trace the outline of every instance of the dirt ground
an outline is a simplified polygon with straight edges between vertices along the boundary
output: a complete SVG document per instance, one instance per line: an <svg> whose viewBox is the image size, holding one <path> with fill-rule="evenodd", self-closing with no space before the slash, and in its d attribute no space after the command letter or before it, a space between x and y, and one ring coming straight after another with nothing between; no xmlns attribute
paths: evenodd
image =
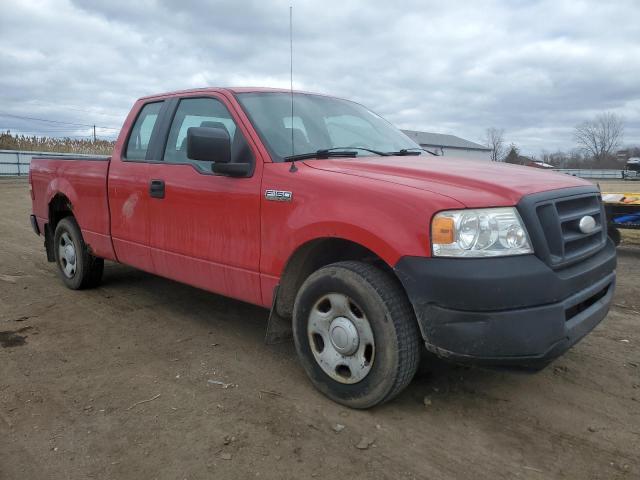
<svg viewBox="0 0 640 480"><path fill-rule="evenodd" d="M268 311L114 264L107 264L103 286L94 290L77 292L66 289L45 257L42 244L29 227L30 202L26 180L0 179L0 470L0 479L128 479L335 478L524 479L640 479L640 248L629 246L619 249L618 287L612 311L598 329L538 375L463 368L426 357L414 383L395 401L370 411L353 411L337 405L316 392L297 363L293 344L266 346L263 340ZM364 436L374 442L367 450L355 448Z"/></svg>

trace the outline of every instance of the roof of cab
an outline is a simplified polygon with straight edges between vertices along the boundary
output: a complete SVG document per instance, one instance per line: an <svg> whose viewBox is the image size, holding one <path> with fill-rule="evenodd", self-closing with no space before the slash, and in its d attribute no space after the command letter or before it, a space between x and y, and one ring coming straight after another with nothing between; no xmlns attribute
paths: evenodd
<svg viewBox="0 0 640 480"><path fill-rule="evenodd" d="M289 89L265 87L204 87L200 88L197 88L161 93L151 95L142 97L138 100L146 100L161 97L166 97L177 96L194 93L218 92L225 91L232 93L251 93L260 92L283 93L292 93ZM293 90L293 93L327 96L328 95L313 92Z"/></svg>

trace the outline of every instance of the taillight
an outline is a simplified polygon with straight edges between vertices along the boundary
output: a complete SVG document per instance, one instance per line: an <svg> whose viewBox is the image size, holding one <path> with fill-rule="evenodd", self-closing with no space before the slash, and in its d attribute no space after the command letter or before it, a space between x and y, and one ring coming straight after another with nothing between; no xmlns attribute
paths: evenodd
<svg viewBox="0 0 640 480"><path fill-rule="evenodd" d="M29 171L28 178L30 197L31 195L32 200L35 200L35 197L33 189L32 180L32 173L30 168Z"/></svg>

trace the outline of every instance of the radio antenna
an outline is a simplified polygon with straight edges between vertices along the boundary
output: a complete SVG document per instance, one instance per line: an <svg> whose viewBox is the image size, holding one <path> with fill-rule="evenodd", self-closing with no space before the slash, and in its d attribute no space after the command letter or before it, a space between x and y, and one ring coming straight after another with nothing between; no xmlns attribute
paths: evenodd
<svg viewBox="0 0 640 480"><path fill-rule="evenodd" d="M290 6L289 13L290 13L289 17L290 49L290 88L291 110L291 122L290 126L291 130L291 149L292 147L291 156L295 155L294 140L294 106L293 83L293 22L292 13L294 7ZM297 168L295 164L295 160L292 160L289 172L296 172Z"/></svg>

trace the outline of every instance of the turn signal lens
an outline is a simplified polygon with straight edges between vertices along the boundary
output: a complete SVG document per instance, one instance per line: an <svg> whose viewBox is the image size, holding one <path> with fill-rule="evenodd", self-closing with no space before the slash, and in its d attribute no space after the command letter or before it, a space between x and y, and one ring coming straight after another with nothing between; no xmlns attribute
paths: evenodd
<svg viewBox="0 0 640 480"><path fill-rule="evenodd" d="M440 217L436 216L433 220L432 225L432 242L436 244L449 244L453 243L455 239L454 230L454 222L453 218L447 217Z"/></svg>

